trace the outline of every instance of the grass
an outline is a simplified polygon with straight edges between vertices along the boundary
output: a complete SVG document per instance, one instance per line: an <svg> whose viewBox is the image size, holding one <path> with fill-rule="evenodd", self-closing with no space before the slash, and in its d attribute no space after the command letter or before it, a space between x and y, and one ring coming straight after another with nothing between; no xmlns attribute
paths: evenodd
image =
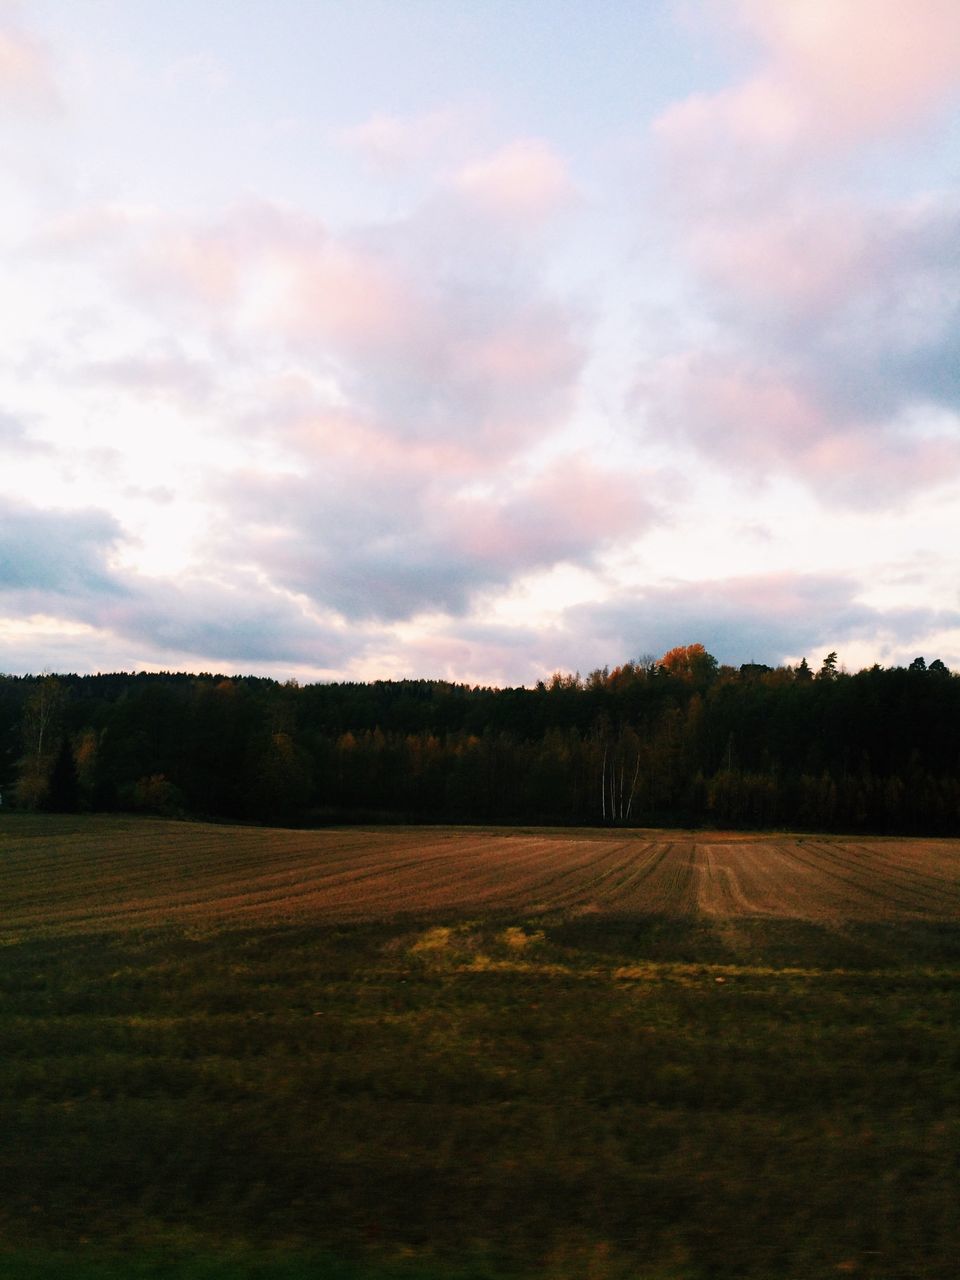
<svg viewBox="0 0 960 1280"><path fill-rule="evenodd" d="M960 928L946 921L810 922L740 918L733 933L720 918L555 913L496 913L348 924L209 922L80 932L19 928L0 949L0 1272L1 1280L301 1280L529 1280L689 1280L954 1277L960 1246L956 1193L960 1138Z"/></svg>

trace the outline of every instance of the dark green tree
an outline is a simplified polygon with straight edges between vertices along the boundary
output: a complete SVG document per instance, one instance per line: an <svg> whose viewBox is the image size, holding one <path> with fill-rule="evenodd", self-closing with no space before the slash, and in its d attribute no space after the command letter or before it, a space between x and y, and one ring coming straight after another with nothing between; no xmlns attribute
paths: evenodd
<svg viewBox="0 0 960 1280"><path fill-rule="evenodd" d="M78 774L72 748L68 739L64 736L51 772L44 807L52 812L69 813L77 812L79 806L79 785Z"/></svg>

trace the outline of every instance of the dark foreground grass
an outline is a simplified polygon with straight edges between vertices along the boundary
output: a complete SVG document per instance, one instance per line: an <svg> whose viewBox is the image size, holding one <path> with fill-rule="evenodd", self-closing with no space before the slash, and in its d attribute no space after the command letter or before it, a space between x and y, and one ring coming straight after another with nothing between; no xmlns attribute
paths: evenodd
<svg viewBox="0 0 960 1280"><path fill-rule="evenodd" d="M960 933L955 926L908 924L828 929L798 922L621 920L575 918L378 925L7 937L0 953L0 1276L5 1280L255 1280L501 1280L537 1276L571 1280L771 1280L775 1277L955 1277L960 1256Z"/></svg>

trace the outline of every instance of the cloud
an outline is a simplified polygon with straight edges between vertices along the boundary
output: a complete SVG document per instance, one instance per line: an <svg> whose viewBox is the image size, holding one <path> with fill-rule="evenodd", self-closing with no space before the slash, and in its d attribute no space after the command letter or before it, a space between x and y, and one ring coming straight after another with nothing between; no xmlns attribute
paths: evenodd
<svg viewBox="0 0 960 1280"><path fill-rule="evenodd" d="M458 190L482 210L504 219L537 223L572 202L576 189L563 158L542 139L532 138L513 141L490 156L467 165L458 172L455 184Z"/></svg>
<svg viewBox="0 0 960 1280"><path fill-rule="evenodd" d="M760 156L780 169L785 163L911 127L960 91L960 12L951 0L844 0L805 0L801 3L770 4L765 0L729 0L718 11L761 47L759 70L734 85L713 93L694 94L667 109L656 124L660 138L689 161L697 157L712 169L711 152L721 151L723 163L734 148L748 164Z"/></svg>
<svg viewBox="0 0 960 1280"><path fill-rule="evenodd" d="M783 101L793 100L806 125L821 137L857 137L888 131L937 107L960 89L960 12L952 0L845 0L841 5L828 0L806 0L801 4L772 5L761 0L738 0L737 7L743 25L766 45L772 66L766 73L767 82L775 81Z"/></svg>
<svg viewBox="0 0 960 1280"><path fill-rule="evenodd" d="M503 492L498 490L482 497L455 496L449 512L444 541L458 549L467 562L472 558L504 573L511 568L521 573L565 563L577 564L592 563L598 554L619 540L635 538L653 524L660 513L646 495L654 477L649 474L616 472L597 465L582 453L559 458L545 470Z"/></svg>
<svg viewBox="0 0 960 1280"><path fill-rule="evenodd" d="M0 15L0 110L39 112L45 113L59 108L60 102L48 52L38 41Z"/></svg>
<svg viewBox="0 0 960 1280"><path fill-rule="evenodd" d="M946 423L938 419L931 434L917 433L913 422L895 417L859 417L858 411L877 407L877 388L866 390L859 405L849 385L834 388L835 369L822 373L814 366L802 371L790 367L785 356L764 359L729 350L674 354L651 365L637 385L634 402L655 420L658 433L676 442L692 445L707 458L757 478L783 473L804 481L825 501L870 508L916 490L955 483L960 473L960 417Z"/></svg>
<svg viewBox="0 0 960 1280"><path fill-rule="evenodd" d="M123 641L157 660L198 656L256 663L307 661L317 668L340 666L349 655L349 643L343 631L323 622L285 593L273 590L261 580L236 568L226 576L195 573L174 581L149 577L115 567L115 554L125 540L124 530L111 515L98 510L70 511L45 510L7 502L0 509L0 632L9 627L9 620L47 619L38 623L41 631L59 618L68 632L85 627L107 636L113 650ZM41 654L31 666L36 669L46 664Z"/></svg>
<svg viewBox="0 0 960 1280"><path fill-rule="evenodd" d="M340 666L349 655L352 642L342 632L311 617L290 597L271 590L252 576L234 572L232 581L220 582L196 575L176 583L134 577L127 596L103 603L97 612L97 625L144 648L155 655L216 656L220 661L256 663L306 663L318 669Z"/></svg>
<svg viewBox="0 0 960 1280"><path fill-rule="evenodd" d="M107 360L94 360L78 367L68 377L78 385L109 387L139 397L169 399L193 406L206 400L211 394L216 384L214 369L210 364L188 356L175 342L168 342L142 351Z"/></svg>
<svg viewBox="0 0 960 1280"><path fill-rule="evenodd" d="M547 468L515 476L493 475L484 483L470 470L457 477L434 472L428 457L346 451L318 455L309 473L296 476L239 475L221 485L217 494L229 513L211 554L220 559L229 546L236 562L249 565L269 580L351 620L397 620L435 612L464 615L479 592L505 586L521 576L561 564L593 565L610 546L642 536L660 516L647 495L652 476L614 472L578 454L559 459Z"/></svg>
<svg viewBox="0 0 960 1280"><path fill-rule="evenodd" d="M109 556L122 538L122 530L114 518L103 511L43 511L24 505L0 501L0 594L15 593L25 602L37 604L40 598L88 597L123 593L123 588L109 568Z"/></svg>
<svg viewBox="0 0 960 1280"><path fill-rule="evenodd" d="M151 228L148 235L141 235L135 256L131 255L128 268L132 282L145 299L151 297L157 301L186 299L208 309L213 314L226 312L237 303L241 280L243 246L235 243L230 234L235 228L228 226L195 227L169 220Z"/></svg>
<svg viewBox="0 0 960 1280"><path fill-rule="evenodd" d="M377 112L361 123L334 131L334 139L340 146L361 156L374 168L387 173L402 173L432 161L449 159L462 144L466 123L463 111L452 106L422 112L406 114Z"/></svg>
<svg viewBox="0 0 960 1280"><path fill-rule="evenodd" d="M812 488L826 503L863 506L960 478L960 374L955 356L960 338L960 263L954 250L960 230L960 207L954 194L935 192L883 202L857 194L856 145L876 145L918 122L960 90L960 9L937 0L910 5L869 0L774 5L742 0L715 9L759 45L760 69L717 93L693 96L673 105L656 123L665 207L677 248L689 272L689 290L706 317L694 349L684 344L649 361L639 374L632 401L656 436L691 445L711 459L755 476L788 475Z"/></svg>
<svg viewBox="0 0 960 1280"><path fill-rule="evenodd" d="M155 227L159 216L156 210L149 206L110 201L83 205L51 216L30 234L26 243L28 250L40 258L79 256L84 258L92 252L111 248L124 241L137 227L146 226L151 232Z"/></svg>
<svg viewBox="0 0 960 1280"><path fill-rule="evenodd" d="M709 303L724 322L724 339L694 352L673 352L646 369L636 384L636 404L646 405L656 429L685 439L713 458L759 474L787 471L833 501L865 501L955 480L960 474L960 368L954 356L960 339L960 266L951 248L960 232L960 209L951 203L926 201L919 205L876 211L809 209L801 220L769 213L759 221L708 224L694 233L691 249Z"/></svg>
<svg viewBox="0 0 960 1280"><path fill-rule="evenodd" d="M0 410L0 453L22 456L47 453L51 452L50 446L41 441L33 440L29 435L26 427L20 419Z"/></svg>
<svg viewBox="0 0 960 1280"><path fill-rule="evenodd" d="M633 596L630 601L570 608L564 618L567 629L582 640L585 650L603 654L635 657L648 652L658 656L677 644L701 643L722 662L738 664L748 660L776 664L792 656L865 640L903 646L944 628L960 629L960 610L903 607L881 610L859 601L863 588L854 578L840 575L781 573L698 582L687 582L657 586Z"/></svg>
<svg viewBox="0 0 960 1280"><path fill-rule="evenodd" d="M552 625L532 618L530 625L487 622L476 616L460 620L437 619L428 627L370 636L356 666L361 679L383 674L439 676L478 683L533 683L555 672L585 672L649 654L658 657L676 645L700 642L722 662L735 665L750 661L774 664L797 661L805 654L814 667L828 651L839 648L841 660L855 669L863 654L892 663L908 662L919 652L940 654L952 666L960 657L960 609L933 609L925 607L876 608L862 601L862 585L853 576L785 572L714 580L669 583L630 592L629 597L568 607Z"/></svg>
<svg viewBox="0 0 960 1280"><path fill-rule="evenodd" d="M444 610L463 617L478 592L559 563L593 564L611 546L639 537L658 517L646 494L649 476L619 474L577 453L547 465L528 456L572 421L587 348L583 313L547 286L540 255L499 218L478 210L481 194L445 188L413 213L390 224L333 231L314 216L266 203L250 203L203 221L106 206L48 231L52 255L98 253L101 271L126 284L126 304L151 326L130 325L138 340L73 367L73 383L175 400L232 443L217 472L197 476L218 512L216 534L198 553L206 565L229 566L228 579L245 572L255 597L293 594L353 622L396 620ZM158 589L125 577L133 596L111 622L128 634ZM558 172L543 147L528 150L541 178ZM176 325L183 340L159 336ZM303 634L291 614L291 636ZM167 629L150 625L157 642Z"/></svg>
<svg viewBox="0 0 960 1280"><path fill-rule="evenodd" d="M514 454L559 427L572 411L577 384L586 356L586 318L579 306L555 294L545 283L538 258L495 225L476 223L473 213L456 202L438 201L393 224L334 233L315 219L268 205L245 206L206 226L168 220L129 229L120 252L134 304L205 332L223 349L260 348L267 342L320 375L332 375L355 411L372 417L406 440L453 444L480 453Z"/></svg>
<svg viewBox="0 0 960 1280"><path fill-rule="evenodd" d="M532 684L555 670L566 643L571 656L574 651L567 638L542 627L501 626L460 619L454 623L440 618L429 627L401 633L387 632L372 635L352 666L358 679L407 678L443 679L471 684L508 686L520 683Z"/></svg>

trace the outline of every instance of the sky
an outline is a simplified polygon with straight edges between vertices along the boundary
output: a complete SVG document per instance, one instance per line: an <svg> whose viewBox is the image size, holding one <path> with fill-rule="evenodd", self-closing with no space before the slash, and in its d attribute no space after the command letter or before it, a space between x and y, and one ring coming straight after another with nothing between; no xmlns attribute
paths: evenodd
<svg viewBox="0 0 960 1280"><path fill-rule="evenodd" d="M0 0L0 672L207 670L307 681L422 677L511 686L703 643L722 663L819 661L833 649L848 670L937 658L960 669L960 6L953 0L486 0Z"/></svg>

